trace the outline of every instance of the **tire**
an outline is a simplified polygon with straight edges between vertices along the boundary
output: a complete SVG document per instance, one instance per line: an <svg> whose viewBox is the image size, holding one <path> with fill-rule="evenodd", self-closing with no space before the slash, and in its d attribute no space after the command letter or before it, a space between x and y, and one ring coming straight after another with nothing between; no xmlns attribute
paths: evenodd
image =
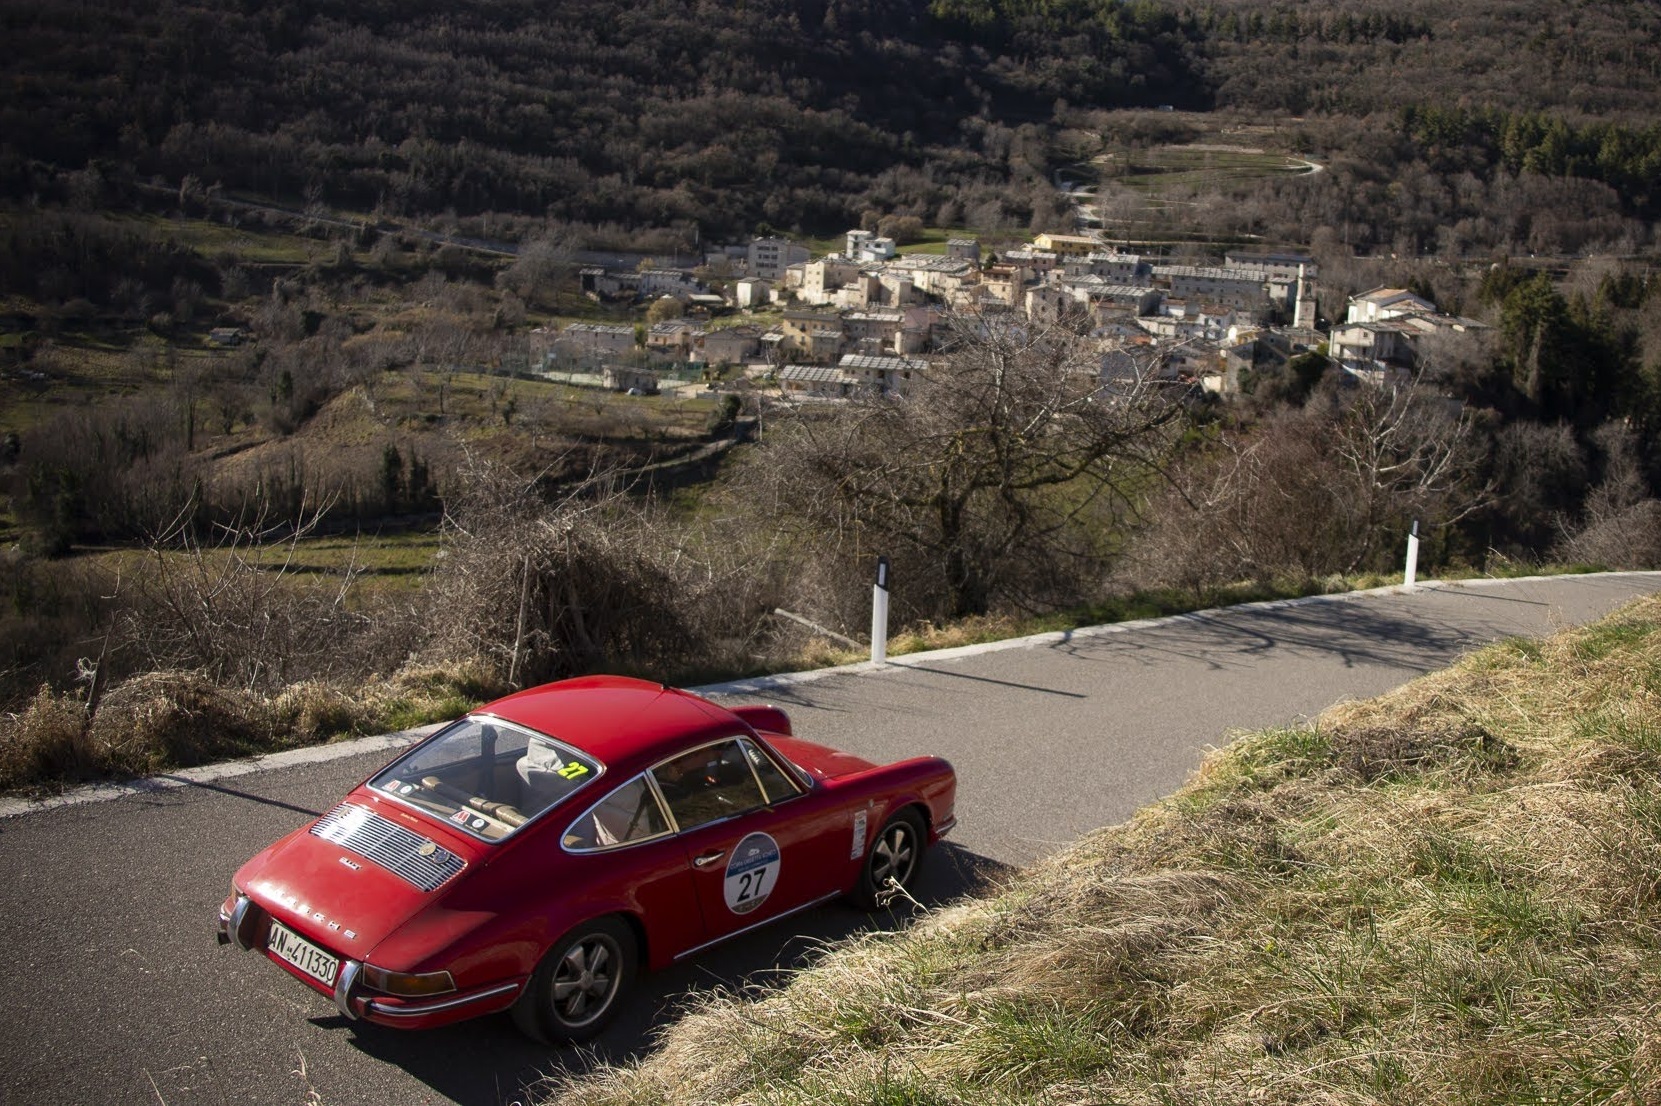
<svg viewBox="0 0 1661 1106"><path fill-rule="evenodd" d="M858 906L869 911L885 906L900 893L889 885L890 879L906 891L913 885L920 871L927 842L921 819L913 809L907 809L894 815L885 823L872 843L863 865L858 883L851 897Z"/></svg>
<svg viewBox="0 0 1661 1106"><path fill-rule="evenodd" d="M617 1011L635 976L638 954L636 938L630 926L617 916L607 916L579 925L563 936L542 959L512 1011L517 1026L533 1038L553 1043L584 1042L602 1031Z"/></svg>

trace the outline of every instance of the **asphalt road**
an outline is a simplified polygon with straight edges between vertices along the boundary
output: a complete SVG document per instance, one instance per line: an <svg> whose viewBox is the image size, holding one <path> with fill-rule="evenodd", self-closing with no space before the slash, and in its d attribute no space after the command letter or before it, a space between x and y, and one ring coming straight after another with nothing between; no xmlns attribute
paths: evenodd
<svg viewBox="0 0 1661 1106"><path fill-rule="evenodd" d="M0 1103L355 1104L450 1102L491 1106L518 1101L538 1074L591 1062L586 1055L531 1045L501 1016L428 1033L401 1033L344 1021L330 1005L260 957L214 944L212 918L233 870L259 847L313 817L390 756L380 752L0 819L0 958L8 1000L0 1005ZM1369 595L1196 615L1114 632L1081 632L1017 646L910 658L881 670L841 671L749 697L789 708L799 734L880 759L931 751L951 758L960 773L959 830L929 862L922 898L948 900L1180 786L1207 747L1225 744L1231 730L1298 721L1341 699L1375 695L1501 636L1538 634L1600 616L1635 595L1661 590L1661 573L1423 588L1414 594ZM620 1058L650 1047L651 1034L710 988L765 982L777 967L799 963L823 941L894 921L829 906L645 980L626 1014L598 1043L598 1056Z"/></svg>

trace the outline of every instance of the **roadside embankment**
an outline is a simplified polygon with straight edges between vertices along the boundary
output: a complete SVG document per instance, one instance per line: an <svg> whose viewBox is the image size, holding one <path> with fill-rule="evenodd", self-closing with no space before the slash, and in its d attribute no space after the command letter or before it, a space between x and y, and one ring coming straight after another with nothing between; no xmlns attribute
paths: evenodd
<svg viewBox="0 0 1661 1106"><path fill-rule="evenodd" d="M903 932L868 934L832 950L781 989L713 998L672 1027L649 1058L549 1084L543 1101L575 1104L1200 1102L1251 1095L1282 1102L1661 1101L1661 598L1646 598L1597 623L1540 641L1503 642L1378 699L1331 708L1307 727L1248 733L1209 757L1184 789L1015 877L1000 893L936 910Z"/></svg>

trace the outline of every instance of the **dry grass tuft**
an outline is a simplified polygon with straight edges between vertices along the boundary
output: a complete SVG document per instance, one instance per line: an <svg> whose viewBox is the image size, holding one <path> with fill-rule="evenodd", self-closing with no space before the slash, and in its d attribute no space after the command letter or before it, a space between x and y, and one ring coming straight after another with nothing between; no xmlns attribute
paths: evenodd
<svg viewBox="0 0 1661 1106"><path fill-rule="evenodd" d="M196 672L146 672L115 685L104 697L90 723L89 733L109 769L143 773L167 767L185 767L256 751L272 728L268 702L251 693L221 688Z"/></svg>
<svg viewBox="0 0 1661 1106"><path fill-rule="evenodd" d="M444 666L411 666L387 678L349 687L314 680L291 685L273 696L220 686L198 672L165 671L145 673L112 685L90 716L82 698L42 688L21 713L0 717L0 790L44 791L91 779L140 775L358 735L400 729L454 717L508 690L483 661Z"/></svg>
<svg viewBox="0 0 1661 1106"><path fill-rule="evenodd" d="M100 761L87 733L85 707L77 701L55 695L48 687L42 687L21 712L0 718L0 788L8 789L42 779L79 780L98 774Z"/></svg>
<svg viewBox="0 0 1661 1106"><path fill-rule="evenodd" d="M1334 708L1309 727L1248 734L1212 756L1182 791L1040 863L996 895L937 910L903 933L865 935L835 949L780 990L711 998L669 1030L655 1056L548 1084L546 1100L575 1103L1208 1103L1248 1099L1298 1103L1661 1102L1661 687L1661 599L1648 599L1594 626L1537 642L1506 642L1376 700Z"/></svg>

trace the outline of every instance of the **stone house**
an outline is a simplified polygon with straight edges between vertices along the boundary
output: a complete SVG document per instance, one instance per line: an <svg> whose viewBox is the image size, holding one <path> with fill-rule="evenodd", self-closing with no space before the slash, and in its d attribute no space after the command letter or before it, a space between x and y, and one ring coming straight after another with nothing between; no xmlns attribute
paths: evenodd
<svg viewBox="0 0 1661 1106"><path fill-rule="evenodd" d="M905 324L905 314L900 311L879 311L852 311L842 316L841 323L845 341L861 352L898 352L900 344L899 340Z"/></svg>
<svg viewBox="0 0 1661 1106"><path fill-rule="evenodd" d="M573 323L560 332L557 344L573 349L606 353L629 353L636 348L635 330L632 326L589 323Z"/></svg>
<svg viewBox="0 0 1661 1106"><path fill-rule="evenodd" d="M694 335L698 328L685 320L669 320L652 325L647 333L646 348L655 354L677 360L685 360L694 346Z"/></svg>
<svg viewBox="0 0 1661 1106"><path fill-rule="evenodd" d="M921 359L855 354L846 354L839 360L837 367L852 384L852 391L903 394L907 391L913 378L927 369L929 363Z"/></svg>
<svg viewBox="0 0 1661 1106"><path fill-rule="evenodd" d="M1101 243L1096 237L1044 233L1035 237L1033 244L1036 249L1066 256L1083 256L1101 248Z"/></svg>
<svg viewBox="0 0 1661 1106"><path fill-rule="evenodd" d="M760 346L760 330L752 326L740 326L702 332L698 339L697 358L711 366L721 366L741 363L756 355Z"/></svg>
<svg viewBox="0 0 1661 1106"><path fill-rule="evenodd" d="M778 238L757 238L748 245L746 253L747 275L769 280L779 280L789 267L807 262L811 257L810 251L786 239Z"/></svg>
<svg viewBox="0 0 1661 1106"><path fill-rule="evenodd" d="M844 337L841 319L834 312L798 311L785 311L781 323L780 353L789 360L828 363L841 353Z"/></svg>

